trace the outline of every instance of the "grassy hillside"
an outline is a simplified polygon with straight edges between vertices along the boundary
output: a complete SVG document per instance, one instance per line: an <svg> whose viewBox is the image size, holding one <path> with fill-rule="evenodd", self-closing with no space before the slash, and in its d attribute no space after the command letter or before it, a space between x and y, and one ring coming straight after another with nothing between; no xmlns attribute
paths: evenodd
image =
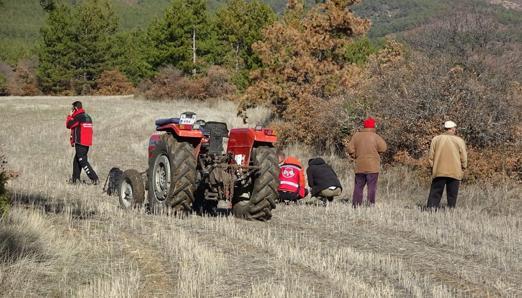
<svg viewBox="0 0 522 298"><path fill-rule="evenodd" d="M0 98L0 136L11 165L21 175L10 184L15 203L7 220L0 223L0 297L285 297L520 297L522 293L522 243L520 185L463 185L459 192L458 209L429 213L416 207L425 203L429 186L419 184L417 177L406 169L391 168L380 174L377 204L374 208L354 208L341 201L326 207L310 205L278 205L270 222L245 221L230 217L171 216L153 215L137 210L126 212L118 207L118 199L102 194L102 185L69 185L65 182L71 173L72 148L68 146L68 134L62 120L74 98ZM154 128L153 119L173 116L181 111L193 110L206 120L226 121L235 127L243 122L235 115L236 105L230 102L198 103L185 101L167 102L140 101L129 98L90 98L82 100L95 122L95 143L88 155L101 178L114 166L144 170L147 166L147 140ZM353 170L351 161L327 155L344 185L344 198L348 198L353 190ZM297 144L287 152L305 161L312 153ZM267 110L259 109L250 113L254 124L268 115ZM38 129L27 129L27 122L38 122Z"/></svg>
<svg viewBox="0 0 522 298"><path fill-rule="evenodd" d="M520 36L520 27L522 24L522 12L517 10L510 9L498 4L490 4L488 1L476 0L457 1L445 0L434 1L430 0L366 0L354 7L354 11L360 16L368 18L372 20L372 27L370 31L370 37L382 37L388 34L403 32L423 25L427 23L436 21L444 16L452 14L459 10L465 9L469 12L473 12L477 11L481 14L491 16L498 22L509 27L517 28Z"/></svg>
<svg viewBox="0 0 522 298"><path fill-rule="evenodd" d="M354 10L358 15L372 20L372 27L370 32L370 36L375 37L381 37L390 33L394 33L403 31L419 25L432 18L447 12L453 1L447 0L434 1L430 0L367 0L356 6Z"/></svg>
<svg viewBox="0 0 522 298"><path fill-rule="evenodd" d="M0 10L0 59L14 64L19 57L26 57L30 55L33 45L39 34L39 29L44 22L45 14L38 1L30 0L2 0Z"/></svg>

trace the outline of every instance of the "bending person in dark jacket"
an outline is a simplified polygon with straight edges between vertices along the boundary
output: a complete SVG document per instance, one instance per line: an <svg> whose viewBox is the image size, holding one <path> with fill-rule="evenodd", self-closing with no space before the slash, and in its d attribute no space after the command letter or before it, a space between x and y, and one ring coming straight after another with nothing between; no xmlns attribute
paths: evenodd
<svg viewBox="0 0 522 298"><path fill-rule="evenodd" d="M339 196L342 191L342 187L336 173L335 172L330 165L326 164L326 162L321 158L314 158L309 160L307 172L308 184L311 189L312 196L323 198L327 199L328 201L332 201L335 196Z"/></svg>
<svg viewBox="0 0 522 298"><path fill-rule="evenodd" d="M83 169L93 184L98 184L98 177L96 173L89 163L87 155L92 142L93 128L91 117L83 110L81 101L77 101L72 104L72 111L67 117L66 126L71 132L70 140L71 146L75 147L75 154L73 162L73 174L70 182L75 183L80 182L80 178L81 170Z"/></svg>

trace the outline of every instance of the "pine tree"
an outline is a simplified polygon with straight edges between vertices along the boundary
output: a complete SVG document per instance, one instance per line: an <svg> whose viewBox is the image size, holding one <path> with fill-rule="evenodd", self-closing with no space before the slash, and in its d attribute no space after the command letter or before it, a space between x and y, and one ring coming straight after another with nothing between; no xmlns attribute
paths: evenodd
<svg viewBox="0 0 522 298"><path fill-rule="evenodd" d="M111 56L111 63L113 68L118 69L123 73L136 85L143 79L152 77L154 73L153 67L150 63L149 58L151 55L151 43L149 38L145 31L138 30L127 32L121 32L115 35L113 41L113 46Z"/></svg>
<svg viewBox="0 0 522 298"><path fill-rule="evenodd" d="M262 29L273 22L276 18L275 12L267 5L258 0L249 1L243 0L228 0L225 5L217 11L216 18L216 25L220 37L220 41L225 45L225 62L231 68L235 70L239 85L246 85L247 78L249 70L259 67L261 63L260 58L253 52L252 45L262 38Z"/></svg>
<svg viewBox="0 0 522 298"><path fill-rule="evenodd" d="M76 22L75 30L74 49L75 54L73 63L74 73L74 88L77 94L88 94L95 86L95 81L103 71L109 68L111 50L112 48L112 36L116 33L118 21L109 3L104 0L92 0L84 3L75 10L74 18Z"/></svg>
<svg viewBox="0 0 522 298"><path fill-rule="evenodd" d="M166 11L164 18L154 23L149 30L149 35L151 39L153 48L152 50L151 63L155 69L167 65L171 65L181 70L186 73L192 73L197 72L207 65L215 63L219 55L214 54L219 46L217 42L217 35L212 24L207 10L206 1L202 0L173 0L172 4Z"/></svg>
<svg viewBox="0 0 522 298"><path fill-rule="evenodd" d="M60 94L65 92L71 89L72 82L74 75L73 63L75 54L73 45L75 37L74 30L75 26L71 10L68 6L62 5L57 5L49 13L44 26L41 29L41 38L38 50L39 64L37 73L41 90L45 93Z"/></svg>
<svg viewBox="0 0 522 298"><path fill-rule="evenodd" d="M41 38L38 53L40 63L38 69L39 84L44 93L64 93L85 94L90 92L94 87L97 77L106 69L110 67L110 59L112 51L112 35L117 31L117 19L111 7L106 0L89 0L73 8L58 3L50 10L45 24L41 30Z"/></svg>

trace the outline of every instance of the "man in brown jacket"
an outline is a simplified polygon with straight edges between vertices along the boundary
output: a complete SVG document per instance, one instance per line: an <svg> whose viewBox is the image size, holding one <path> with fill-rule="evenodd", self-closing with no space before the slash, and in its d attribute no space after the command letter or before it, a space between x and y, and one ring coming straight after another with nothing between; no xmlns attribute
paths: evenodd
<svg viewBox="0 0 522 298"><path fill-rule="evenodd" d="M377 187L378 174L380 170L380 154L386 151L387 147L386 143L380 136L376 134L375 125L375 120L371 117L364 120L363 124L364 128L360 131L354 134L348 145L348 152L351 157L355 159L355 182L352 203L355 208L363 203L363 193L365 185L368 184L368 201L371 205L375 204L375 199Z"/></svg>
<svg viewBox="0 0 522 298"><path fill-rule="evenodd" d="M463 176L463 171L467 166L467 157L466 146L464 140L456 135L456 124L452 121L445 121L444 126L446 132L433 138L431 143L429 155L429 161L432 168L432 182L427 204L427 208L438 208L440 204L441 198L445 187L446 187L448 208L454 208L456 205L460 181Z"/></svg>

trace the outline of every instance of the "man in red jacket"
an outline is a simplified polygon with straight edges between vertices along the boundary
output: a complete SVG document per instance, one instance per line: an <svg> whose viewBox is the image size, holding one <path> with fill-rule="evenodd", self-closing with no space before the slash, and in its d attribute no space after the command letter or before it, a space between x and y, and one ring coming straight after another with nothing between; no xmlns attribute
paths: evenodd
<svg viewBox="0 0 522 298"><path fill-rule="evenodd" d="M66 126L71 132L70 140L71 146L75 147L75 154L73 162L73 173L70 182L75 183L80 182L80 178L81 170L83 169L93 184L98 184L98 177L96 173L89 163L87 155L90 147L92 145L93 127L91 118L84 110L80 101L75 101L72 105L72 111L67 117Z"/></svg>
<svg viewBox="0 0 522 298"><path fill-rule="evenodd" d="M306 188L304 171L302 165L298 159L290 156L286 157L282 151L278 151L278 157L280 165L280 172L279 176L280 184L278 188L279 199L281 202L296 201L303 198L308 194L308 190Z"/></svg>

